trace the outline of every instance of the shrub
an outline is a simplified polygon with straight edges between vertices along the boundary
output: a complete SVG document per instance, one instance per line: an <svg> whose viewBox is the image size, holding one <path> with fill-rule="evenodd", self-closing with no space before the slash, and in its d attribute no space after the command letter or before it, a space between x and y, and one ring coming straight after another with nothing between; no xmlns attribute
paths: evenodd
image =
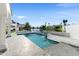
<svg viewBox="0 0 79 59"><path fill-rule="evenodd" d="M54 30L60 32L62 32L62 25L55 25Z"/></svg>

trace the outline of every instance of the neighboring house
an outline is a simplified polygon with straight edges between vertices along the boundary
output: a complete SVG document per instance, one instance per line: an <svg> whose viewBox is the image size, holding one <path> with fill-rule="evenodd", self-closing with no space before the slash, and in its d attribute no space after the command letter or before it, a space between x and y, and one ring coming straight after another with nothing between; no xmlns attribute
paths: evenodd
<svg viewBox="0 0 79 59"><path fill-rule="evenodd" d="M25 25L24 24L20 24L18 25L19 29L19 30L23 30L23 29Z"/></svg>
<svg viewBox="0 0 79 59"><path fill-rule="evenodd" d="M16 22L12 20L11 29L11 31L18 31L19 29L17 22Z"/></svg>

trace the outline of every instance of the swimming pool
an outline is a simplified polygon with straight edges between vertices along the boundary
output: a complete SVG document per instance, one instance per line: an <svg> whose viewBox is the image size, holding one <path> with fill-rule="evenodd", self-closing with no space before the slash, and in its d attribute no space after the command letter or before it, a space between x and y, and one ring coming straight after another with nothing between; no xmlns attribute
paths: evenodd
<svg viewBox="0 0 79 59"><path fill-rule="evenodd" d="M58 42L51 40L50 40L45 37L45 35L34 33L30 33L32 34L26 34L24 35L37 45L41 48L45 48L58 43Z"/></svg>

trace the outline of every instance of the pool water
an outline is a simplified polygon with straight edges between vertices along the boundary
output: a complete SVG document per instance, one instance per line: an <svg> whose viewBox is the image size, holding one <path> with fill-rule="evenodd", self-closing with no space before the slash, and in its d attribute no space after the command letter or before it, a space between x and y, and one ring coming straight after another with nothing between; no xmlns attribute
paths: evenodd
<svg viewBox="0 0 79 59"><path fill-rule="evenodd" d="M24 35L37 45L41 48L45 48L55 44L58 43L58 42L51 40L48 39L43 35L32 33L34 34L26 34Z"/></svg>

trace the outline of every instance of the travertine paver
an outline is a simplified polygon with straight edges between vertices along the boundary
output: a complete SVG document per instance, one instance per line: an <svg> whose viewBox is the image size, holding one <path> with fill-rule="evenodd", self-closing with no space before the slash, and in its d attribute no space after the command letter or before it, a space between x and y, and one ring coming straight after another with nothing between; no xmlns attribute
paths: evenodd
<svg viewBox="0 0 79 59"><path fill-rule="evenodd" d="M58 41L58 42L62 42L73 45L79 47L79 40L78 39L74 39L67 37L60 36L56 35L48 34L48 38L51 40Z"/></svg>
<svg viewBox="0 0 79 59"><path fill-rule="evenodd" d="M38 55L45 55L45 52L40 48L33 43L27 38L26 39L23 35L19 35L17 36L16 36L6 39L7 51L2 55L9 55L17 56L20 55L18 56L22 55L20 56L24 55L23 56L27 55L25 56Z"/></svg>
<svg viewBox="0 0 79 59"><path fill-rule="evenodd" d="M63 43L59 43L57 44L44 49L42 49L40 48L27 38L25 36L21 35L15 35L11 37L6 39L6 41L7 51L1 55L6 56L64 56L62 55L67 56L77 56L78 55L79 56L78 48L79 49L78 47L77 50L73 47L67 44Z"/></svg>
<svg viewBox="0 0 79 59"><path fill-rule="evenodd" d="M49 56L79 56L79 52L73 47L67 44L63 43L59 43L59 44L46 48L45 51L49 54L51 55Z"/></svg>

